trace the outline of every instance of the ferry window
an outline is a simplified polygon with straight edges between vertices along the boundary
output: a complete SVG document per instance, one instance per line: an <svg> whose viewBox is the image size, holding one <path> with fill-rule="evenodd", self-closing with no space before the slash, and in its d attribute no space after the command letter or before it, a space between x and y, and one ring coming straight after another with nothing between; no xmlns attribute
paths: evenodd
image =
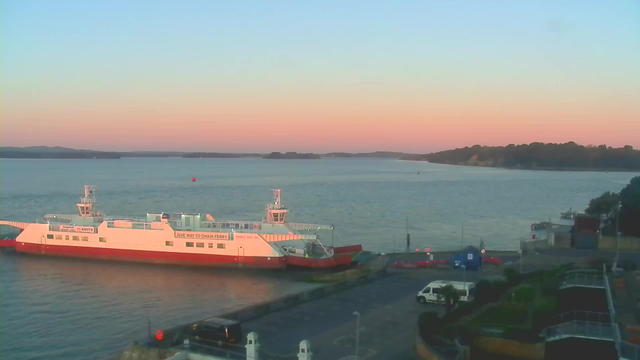
<svg viewBox="0 0 640 360"><path fill-rule="evenodd" d="M192 242L186 242L186 247L194 247L194 243Z"/></svg>
<svg viewBox="0 0 640 360"><path fill-rule="evenodd" d="M249 224L244 224L244 228L247 229L249 229Z"/></svg>
<svg viewBox="0 0 640 360"><path fill-rule="evenodd" d="M74 241L79 241L79 237L77 236L73 236L72 239Z"/></svg>
<svg viewBox="0 0 640 360"><path fill-rule="evenodd" d="M159 216L155 216L155 221L161 221L161 216L157 215Z"/></svg>
<svg viewBox="0 0 640 360"><path fill-rule="evenodd" d="M204 248L204 243L196 243L196 247L203 248Z"/></svg>
<svg viewBox="0 0 640 360"><path fill-rule="evenodd" d="M69 235L65 235L65 240L69 240L69 238L70 240Z"/></svg>
<svg viewBox="0 0 640 360"><path fill-rule="evenodd" d="M58 240L62 240L62 235L55 235L55 239Z"/></svg>
<svg viewBox="0 0 640 360"><path fill-rule="evenodd" d="M172 241L165 241L165 245L168 246L174 246L174 242Z"/></svg>
<svg viewBox="0 0 640 360"><path fill-rule="evenodd" d="M187 226L190 226L190 222L191 224L190 220L192 220L188 217L186 217L184 218L185 226L189 227Z"/></svg>
<svg viewBox="0 0 640 360"><path fill-rule="evenodd" d="M52 234L48 234L47 237L47 239L54 239L54 235Z"/></svg>
<svg viewBox="0 0 640 360"><path fill-rule="evenodd" d="M114 222L107 222L107 227L112 228L114 227Z"/></svg>
<svg viewBox="0 0 640 360"><path fill-rule="evenodd" d="M80 239L83 241L88 241L88 237L84 236Z"/></svg>
<svg viewBox="0 0 640 360"><path fill-rule="evenodd" d="M213 248L213 243L208 243L208 247L211 248Z"/></svg>
<svg viewBox="0 0 640 360"><path fill-rule="evenodd" d="M217 245L218 250L219 249L225 249L225 244L219 243Z"/></svg>
<svg viewBox="0 0 640 360"><path fill-rule="evenodd" d="M99 237L99 242L106 242L106 238L104 237Z"/></svg>

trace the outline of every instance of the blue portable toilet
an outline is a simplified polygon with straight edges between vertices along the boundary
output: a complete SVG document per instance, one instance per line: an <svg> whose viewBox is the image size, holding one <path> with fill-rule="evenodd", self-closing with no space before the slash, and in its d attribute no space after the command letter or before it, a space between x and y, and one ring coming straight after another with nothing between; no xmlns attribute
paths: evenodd
<svg viewBox="0 0 640 360"><path fill-rule="evenodd" d="M455 255L453 261L454 268L459 268L463 265L466 266L466 270L477 271L482 265L482 254L480 250L473 246L469 245L462 252Z"/></svg>

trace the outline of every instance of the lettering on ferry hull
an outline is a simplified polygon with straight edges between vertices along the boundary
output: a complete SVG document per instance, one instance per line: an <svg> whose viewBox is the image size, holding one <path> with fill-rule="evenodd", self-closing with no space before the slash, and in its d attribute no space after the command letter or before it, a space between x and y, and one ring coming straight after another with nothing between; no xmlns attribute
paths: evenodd
<svg viewBox="0 0 640 360"><path fill-rule="evenodd" d="M69 225L60 225L59 230L59 231L70 232L95 233L96 228L92 227L71 226Z"/></svg>
<svg viewBox="0 0 640 360"><path fill-rule="evenodd" d="M176 238L193 239L197 239L220 240L229 240L229 233L213 233L191 232L176 232L175 235Z"/></svg>

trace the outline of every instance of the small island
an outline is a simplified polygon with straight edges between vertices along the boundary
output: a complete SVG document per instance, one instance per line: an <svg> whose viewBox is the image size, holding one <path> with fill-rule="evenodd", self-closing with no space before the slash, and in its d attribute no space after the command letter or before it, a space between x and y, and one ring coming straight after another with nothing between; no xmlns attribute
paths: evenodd
<svg viewBox="0 0 640 360"><path fill-rule="evenodd" d="M238 158L257 157L261 157L263 154L246 154L224 153L213 153L199 152L194 153L188 153L181 156L184 158Z"/></svg>
<svg viewBox="0 0 640 360"><path fill-rule="evenodd" d="M263 157L265 159L321 159L321 156L317 154L309 153L305 153L289 152L282 154L284 153L276 152L272 152L272 153Z"/></svg>
<svg viewBox="0 0 640 360"><path fill-rule="evenodd" d="M402 156L401 160L425 161L442 164L538 170L571 170L594 171L640 171L640 152L629 145L619 148L613 148L605 145L595 146L585 146L570 142L562 144L537 142L529 144L501 146L494 147L478 145L421 155Z"/></svg>

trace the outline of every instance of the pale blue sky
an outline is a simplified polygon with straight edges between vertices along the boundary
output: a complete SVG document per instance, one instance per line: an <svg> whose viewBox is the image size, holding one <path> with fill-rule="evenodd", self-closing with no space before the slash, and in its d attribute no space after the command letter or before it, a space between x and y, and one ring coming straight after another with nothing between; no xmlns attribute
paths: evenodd
<svg viewBox="0 0 640 360"><path fill-rule="evenodd" d="M640 109L632 104L640 98L640 1L542 1L508 0L479 1L195 1L52 1L4 0L0 4L0 59L3 135L18 133L47 119L63 122L72 117L68 109L81 107L86 112L99 112L115 106L126 109L133 101L164 104L167 112L197 109L199 114L206 113L209 105L221 107L248 101L261 109L262 101L277 105L278 111L263 109L256 116L278 120L290 101L297 114L330 107L337 109L332 117L341 117L342 102L327 100L332 96L352 99L359 105L356 93L377 103L385 100L402 102L403 109L423 103L428 98L464 105L477 100L500 107L500 99L520 104L525 98L544 98L567 103L593 103L593 99L617 97L616 112L638 114ZM606 126L611 119L593 126ZM588 114L591 122L600 118ZM344 110L343 122L350 119ZM618 120L628 124L628 116ZM357 112L366 118L366 110Z"/></svg>

